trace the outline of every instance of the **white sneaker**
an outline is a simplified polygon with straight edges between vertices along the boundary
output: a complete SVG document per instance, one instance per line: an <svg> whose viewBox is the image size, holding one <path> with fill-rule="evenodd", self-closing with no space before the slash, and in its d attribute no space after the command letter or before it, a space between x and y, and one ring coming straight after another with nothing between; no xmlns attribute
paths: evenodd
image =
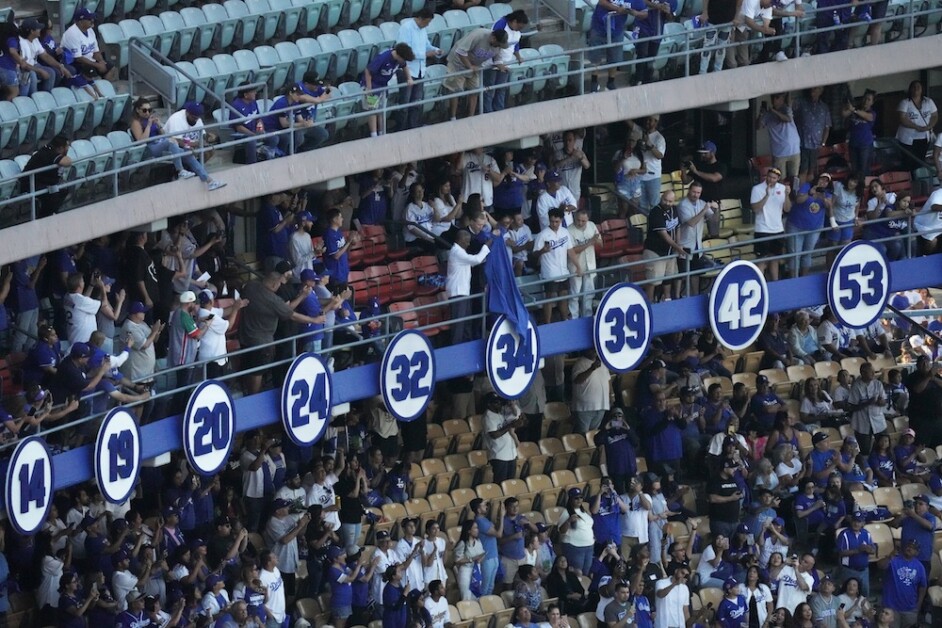
<svg viewBox="0 0 942 628"><path fill-rule="evenodd" d="M223 182L216 180L211 180L207 183L208 191L213 191L221 188L226 186L227 184Z"/></svg>
<svg viewBox="0 0 942 628"><path fill-rule="evenodd" d="M783 51L779 51L774 57L775 61L779 62L783 62L788 60L787 56Z"/></svg>
<svg viewBox="0 0 942 628"><path fill-rule="evenodd" d="M193 172L189 171L185 169L181 169L183 170L178 171L178 179L181 180L188 179L197 175Z"/></svg>
<svg viewBox="0 0 942 628"><path fill-rule="evenodd" d="M803 52L800 56L803 58L812 56L810 52Z"/></svg>

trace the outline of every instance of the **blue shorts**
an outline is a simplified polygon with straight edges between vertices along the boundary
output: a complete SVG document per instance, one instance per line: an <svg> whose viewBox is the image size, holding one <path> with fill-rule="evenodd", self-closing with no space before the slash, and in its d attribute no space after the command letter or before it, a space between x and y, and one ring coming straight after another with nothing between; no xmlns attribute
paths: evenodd
<svg viewBox="0 0 942 628"><path fill-rule="evenodd" d="M624 59L624 38L621 34L612 36L612 45L607 48L589 51L588 56L591 62L597 64L616 64L623 63ZM600 33L590 29L588 34L587 45L593 48L608 44L608 37L606 33Z"/></svg>
<svg viewBox="0 0 942 628"><path fill-rule="evenodd" d="M333 617L337 619L346 619L353 615L352 606L331 606L330 612Z"/></svg>
<svg viewBox="0 0 942 628"><path fill-rule="evenodd" d="M854 220L844 222L838 222L839 228L826 231L825 237L830 242L848 242L853 239L854 224Z"/></svg>

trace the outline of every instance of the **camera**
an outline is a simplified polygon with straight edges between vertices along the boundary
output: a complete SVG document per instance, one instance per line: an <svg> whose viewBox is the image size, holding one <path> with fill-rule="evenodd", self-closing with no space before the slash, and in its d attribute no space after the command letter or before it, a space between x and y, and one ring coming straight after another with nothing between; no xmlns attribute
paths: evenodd
<svg viewBox="0 0 942 628"><path fill-rule="evenodd" d="M911 499L906 499L908 500L904 500L903 504L904 508L911 509L914 507L914 501Z"/></svg>

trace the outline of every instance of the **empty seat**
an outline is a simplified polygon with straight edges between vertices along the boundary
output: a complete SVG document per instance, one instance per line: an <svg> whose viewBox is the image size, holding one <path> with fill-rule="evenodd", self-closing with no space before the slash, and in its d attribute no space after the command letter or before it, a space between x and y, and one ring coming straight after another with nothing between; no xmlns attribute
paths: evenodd
<svg viewBox="0 0 942 628"><path fill-rule="evenodd" d="M213 42L211 48L218 50L225 50L230 48L235 40L236 33L240 28L241 18L235 16L231 16L223 5L218 3L210 3L202 6L202 11L206 19L207 23L216 25Z"/></svg>
<svg viewBox="0 0 942 628"><path fill-rule="evenodd" d="M191 42L189 51L197 55L202 54L208 50L213 44L216 32L217 24L208 21L206 15L202 9L191 7L185 7L180 10L180 16L186 28L193 28L193 38ZM184 42L180 41L180 47L182 48Z"/></svg>
<svg viewBox="0 0 942 628"><path fill-rule="evenodd" d="M179 59L189 54L201 28L206 26L205 22L201 24L188 24L181 13L174 11L165 11L159 15L165 32L176 33L176 37L172 39L172 48L169 56L174 59ZM201 39L197 44L197 52L201 52L206 48L200 49ZM200 11L195 11L200 18L204 17ZM211 33L209 40L211 44Z"/></svg>
<svg viewBox="0 0 942 628"><path fill-rule="evenodd" d="M246 48L254 41L261 17L250 12L246 3L242 0L226 0L223 5L229 18L238 20L238 24L235 35L233 39L233 44L238 48Z"/></svg>

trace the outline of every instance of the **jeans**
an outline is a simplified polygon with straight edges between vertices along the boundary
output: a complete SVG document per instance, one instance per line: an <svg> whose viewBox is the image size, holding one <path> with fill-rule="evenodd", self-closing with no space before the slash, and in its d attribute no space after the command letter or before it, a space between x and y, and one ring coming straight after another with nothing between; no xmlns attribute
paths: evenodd
<svg viewBox="0 0 942 628"><path fill-rule="evenodd" d="M849 148L851 167L852 171L859 175L870 176L874 151L872 143L869 145L858 145L850 144Z"/></svg>
<svg viewBox="0 0 942 628"><path fill-rule="evenodd" d="M486 558L481 562L482 574L482 595L489 595L493 594L496 577L499 565L499 557L493 557L491 558Z"/></svg>
<svg viewBox="0 0 942 628"><path fill-rule="evenodd" d="M40 79L36 71L31 71L25 75L27 80L20 83L20 96L29 96L38 91L43 91L50 92L55 85L59 75L56 70L47 66L38 63L36 67L45 71L49 78Z"/></svg>
<svg viewBox="0 0 942 628"><path fill-rule="evenodd" d="M573 275L569 281L569 290L572 297L569 301L570 314L573 319L594 316L593 304L595 285L595 273L589 273L582 276Z"/></svg>
<svg viewBox="0 0 942 628"><path fill-rule="evenodd" d="M169 153L172 157L174 166L178 172L186 169L195 173L203 182L207 181L209 177L202 163L192 154L183 155L186 151L175 142L166 137L151 141L148 145L148 149L153 157L160 157Z"/></svg>
<svg viewBox="0 0 942 628"><path fill-rule="evenodd" d="M339 534L342 545L348 550L357 544L362 527L362 523L341 523Z"/></svg>
<svg viewBox="0 0 942 628"><path fill-rule="evenodd" d="M788 235L787 245L789 254L799 256L791 261L793 272L796 277L799 275L799 270L808 270L811 266L812 252L813 252L820 236L820 232L808 233L793 235L803 230L788 225L785 230Z"/></svg>
<svg viewBox="0 0 942 628"><path fill-rule="evenodd" d="M258 160L258 141L246 141L240 145L245 150L245 164L255 164ZM270 137L263 140L263 143L270 148L273 149L278 146L278 139L274 137ZM234 140L245 138L249 136L239 133L233 133L232 138Z"/></svg>
<svg viewBox="0 0 942 628"><path fill-rule="evenodd" d="M506 105L506 100L509 88L500 86L506 84L509 80L509 72L503 72L496 69L489 69L484 72L484 86L489 89L484 92L483 101L483 112L488 113L495 111L500 111L504 109Z"/></svg>
<svg viewBox="0 0 942 628"><path fill-rule="evenodd" d="M505 461L493 459L489 461L489 462L493 470L493 481L495 484L499 484L503 481L509 479L514 479L516 474L516 460Z"/></svg>
<svg viewBox="0 0 942 628"><path fill-rule="evenodd" d="M294 131L294 152L304 152L318 148L320 146L329 139L329 133L324 126L313 126ZM280 136L280 149L287 154L292 154L291 147L290 135L284 134Z"/></svg>
<svg viewBox="0 0 942 628"><path fill-rule="evenodd" d="M566 557L568 561L570 569L577 569L581 571L583 575L588 575L592 565L594 545L582 547L573 546L567 543L562 543L562 552Z"/></svg>
<svg viewBox="0 0 942 628"><path fill-rule="evenodd" d="M400 86L399 93L399 104L416 103L424 99L424 84L418 81L423 78L421 75L413 78L416 83L410 87L407 83L407 79L403 70L397 73L397 79ZM421 120L423 105L415 105L408 108L401 109L395 112L397 128L399 130L406 130L421 127L423 122Z"/></svg>
<svg viewBox="0 0 942 628"><path fill-rule="evenodd" d="M701 55L699 73L704 74L708 73L710 65L711 57L713 58L713 71L717 72L723 69L727 51L723 48L714 51L714 47L718 44L725 45L730 39L733 28L731 23L716 26L711 25L706 28L705 38L703 44L703 51Z"/></svg>
<svg viewBox="0 0 942 628"><path fill-rule="evenodd" d="M310 340L304 341L303 346L303 351L307 353L311 353L320 354L322 350L322 342L321 338L316 340Z"/></svg>
<svg viewBox="0 0 942 628"><path fill-rule="evenodd" d="M652 208L660 203L660 185L661 187L660 176L649 179L645 179L641 181L641 198L640 209L643 214L647 216Z"/></svg>
<svg viewBox="0 0 942 628"><path fill-rule="evenodd" d="M7 86L7 85L14 86L19 86L19 76L17 70L0 69L0 85Z"/></svg>
<svg viewBox="0 0 942 628"><path fill-rule="evenodd" d="M452 320L451 327L452 333L451 337L453 345L473 339L470 333L472 321L459 319L466 318L471 315L471 300L466 296L457 296L451 303L451 316Z"/></svg>

